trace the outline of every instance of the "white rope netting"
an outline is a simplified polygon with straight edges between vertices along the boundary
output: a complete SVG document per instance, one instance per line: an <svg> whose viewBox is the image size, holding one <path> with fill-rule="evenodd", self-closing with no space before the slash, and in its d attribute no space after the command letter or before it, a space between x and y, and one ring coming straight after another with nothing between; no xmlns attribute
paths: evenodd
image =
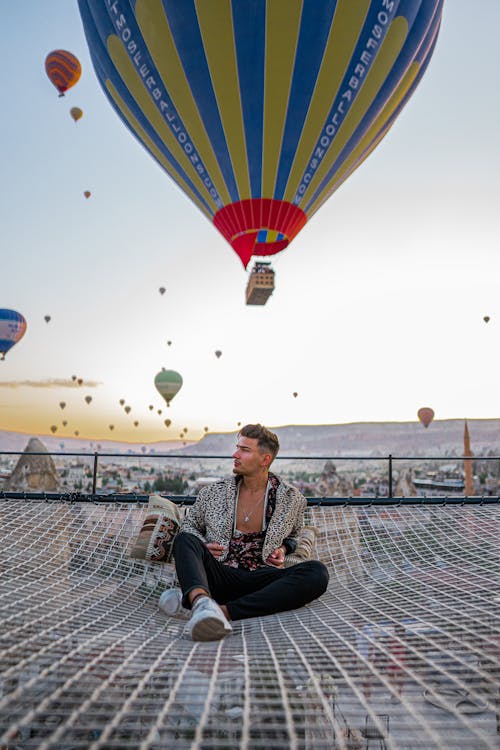
<svg viewBox="0 0 500 750"><path fill-rule="evenodd" d="M316 507L307 509L309 523L320 529L315 556L327 564L331 576L327 594L305 608L268 617L235 622L233 634L219 643L194 643L183 636L185 621L167 617L157 608L160 592L176 583L173 567L130 559L130 548L145 516L145 505L2 500L0 506L0 748L10 750L164 748L278 748L354 750L358 748L474 750L499 748L500 733L499 505L449 506L409 505L378 507Z"/></svg>

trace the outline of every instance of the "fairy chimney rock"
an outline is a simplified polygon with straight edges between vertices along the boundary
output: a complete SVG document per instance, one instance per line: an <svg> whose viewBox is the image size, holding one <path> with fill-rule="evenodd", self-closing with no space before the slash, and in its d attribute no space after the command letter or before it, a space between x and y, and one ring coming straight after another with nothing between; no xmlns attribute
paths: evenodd
<svg viewBox="0 0 500 750"><path fill-rule="evenodd" d="M417 496L417 490L413 481L412 469L401 471L399 476L394 494L395 497L413 497Z"/></svg>
<svg viewBox="0 0 500 750"><path fill-rule="evenodd" d="M28 443L23 453L20 457L15 468L10 477L5 484L4 488L15 491L57 491L59 484L59 479L53 459L42 442L37 438L31 438ZM42 455L26 455L31 453L38 453Z"/></svg>
<svg viewBox="0 0 500 750"><path fill-rule="evenodd" d="M337 472L336 466L331 461L327 461L319 478L317 489L317 495L321 497L350 497L353 493L353 483L350 479L340 476Z"/></svg>

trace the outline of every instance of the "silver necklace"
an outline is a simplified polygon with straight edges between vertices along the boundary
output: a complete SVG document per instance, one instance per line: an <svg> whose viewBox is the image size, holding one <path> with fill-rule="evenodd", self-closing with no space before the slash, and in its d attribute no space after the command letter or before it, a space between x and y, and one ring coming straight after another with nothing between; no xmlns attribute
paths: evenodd
<svg viewBox="0 0 500 750"><path fill-rule="evenodd" d="M267 497L268 493L269 483L266 485L266 489L264 494L258 502L250 512L245 514L243 520L244 523L247 524L254 513L261 504ZM239 500L239 492L240 488L238 488L238 502Z"/></svg>

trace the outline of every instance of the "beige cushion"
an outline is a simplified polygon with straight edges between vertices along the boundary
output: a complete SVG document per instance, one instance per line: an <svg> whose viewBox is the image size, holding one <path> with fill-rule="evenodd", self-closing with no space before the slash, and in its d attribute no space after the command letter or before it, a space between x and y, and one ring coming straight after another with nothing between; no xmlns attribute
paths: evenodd
<svg viewBox="0 0 500 750"><path fill-rule="evenodd" d="M156 562L166 563L171 561L173 542L180 525L182 513L176 504L167 498L156 495L150 496L146 515L140 531L134 542L130 553L131 557Z"/></svg>
<svg viewBox="0 0 500 750"><path fill-rule="evenodd" d="M296 550L292 553L294 556L304 560L310 559L312 555L318 533L318 529L313 526L304 526L299 535L298 542Z"/></svg>

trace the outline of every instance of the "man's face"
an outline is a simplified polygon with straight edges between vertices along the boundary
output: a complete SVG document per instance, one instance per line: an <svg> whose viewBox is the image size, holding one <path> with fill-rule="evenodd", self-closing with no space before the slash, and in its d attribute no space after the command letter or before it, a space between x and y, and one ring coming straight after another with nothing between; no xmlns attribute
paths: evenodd
<svg viewBox="0 0 500 750"><path fill-rule="evenodd" d="M233 454L234 463L233 466L233 473L237 475L250 476L261 474L264 469L268 468L270 461L269 453L261 452L259 448L257 439L239 436L236 450Z"/></svg>

